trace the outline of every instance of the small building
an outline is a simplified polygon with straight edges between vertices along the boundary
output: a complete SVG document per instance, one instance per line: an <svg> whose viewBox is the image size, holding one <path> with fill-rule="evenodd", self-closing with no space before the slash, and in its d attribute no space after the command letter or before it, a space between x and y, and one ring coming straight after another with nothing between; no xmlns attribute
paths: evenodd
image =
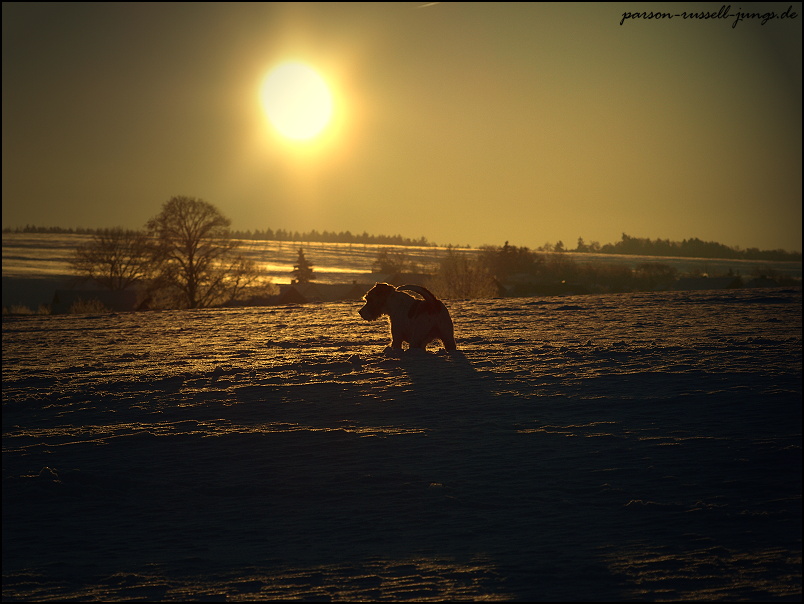
<svg viewBox="0 0 804 604"><path fill-rule="evenodd" d="M293 283L288 285L279 285L280 291L276 301L277 304L301 304L311 302L328 302L348 300L360 300L371 286L357 283L345 284L305 283L306 284Z"/></svg>
<svg viewBox="0 0 804 604"><path fill-rule="evenodd" d="M711 277L705 276L699 277L684 277L677 280L673 289L677 291L731 289L742 287L742 279L738 276Z"/></svg>

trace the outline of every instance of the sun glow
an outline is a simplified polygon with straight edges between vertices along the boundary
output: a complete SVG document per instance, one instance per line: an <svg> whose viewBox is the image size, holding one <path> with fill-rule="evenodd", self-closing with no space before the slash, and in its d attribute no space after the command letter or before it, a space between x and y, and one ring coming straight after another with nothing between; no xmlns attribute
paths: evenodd
<svg viewBox="0 0 804 604"><path fill-rule="evenodd" d="M323 132L332 120L333 112L333 97L327 84L314 68L300 62L290 61L281 64L271 70L264 79L261 89L261 100L264 111L274 128L284 137L297 141L311 140Z"/></svg>

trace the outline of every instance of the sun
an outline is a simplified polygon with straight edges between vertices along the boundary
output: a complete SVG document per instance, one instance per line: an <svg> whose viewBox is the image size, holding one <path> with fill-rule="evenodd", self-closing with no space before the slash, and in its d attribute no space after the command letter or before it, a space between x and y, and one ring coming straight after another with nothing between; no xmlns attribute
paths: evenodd
<svg viewBox="0 0 804 604"><path fill-rule="evenodd" d="M329 88L318 72L307 64L295 61L289 61L276 66L266 75L261 88L261 100L264 111L274 128L284 137L298 141L306 141L314 138L323 132L332 119L333 113L333 98Z"/></svg>

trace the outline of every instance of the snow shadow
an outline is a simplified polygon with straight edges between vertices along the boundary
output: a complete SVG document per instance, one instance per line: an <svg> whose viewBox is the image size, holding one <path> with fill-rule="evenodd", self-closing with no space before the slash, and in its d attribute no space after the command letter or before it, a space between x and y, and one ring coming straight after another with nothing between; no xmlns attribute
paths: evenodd
<svg viewBox="0 0 804 604"><path fill-rule="evenodd" d="M424 352L417 350L409 350L400 355L400 367L410 380L416 395L432 402L473 404L489 402L487 397L493 396L496 382L493 374L478 370L473 363L471 357L461 350L449 352L440 349L437 353Z"/></svg>
<svg viewBox="0 0 804 604"><path fill-rule="evenodd" d="M617 538L609 502L599 504L600 486L589 482L588 469L573 468L564 436L545 434L536 439L523 428L536 403L486 367L485 357L474 361L472 351L451 353L406 353L398 356L400 370L409 380L408 386L395 400L399 413L409 414L404 423L421 426L425 434L407 436L405 446L374 455L374 460L384 459L384 467L377 466L378 476L399 488L403 482L405 498L384 501L395 513L375 520L374 532L404 536L389 542L400 548L403 556L427 553L437 558L464 562L482 557L502 578L496 589L511 601L571 600L577 592L605 600L619 600L625 595L621 580L613 575L601 552ZM400 477L388 472L391 466L404 469Z"/></svg>

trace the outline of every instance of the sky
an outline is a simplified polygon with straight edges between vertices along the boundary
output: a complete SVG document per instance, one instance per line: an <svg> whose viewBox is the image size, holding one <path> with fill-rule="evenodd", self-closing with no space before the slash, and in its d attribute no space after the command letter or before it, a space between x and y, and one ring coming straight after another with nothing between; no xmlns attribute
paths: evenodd
<svg viewBox="0 0 804 604"><path fill-rule="evenodd" d="M731 18L684 19L682 11L718 13L724 4L711 3L398 3L3 3L2 227L36 226L142 228L173 195L186 195L213 203L238 230L343 231L425 238L438 244L539 246L560 240L573 249L577 241L612 243L627 235L678 241L694 237L737 247L802 251L801 3L731 3ZM272 68L288 60L302 61L316 70L332 92L332 118L320 136L304 141L285 138L269 121L261 101L261 85ZM623 12L671 12L673 18L623 20ZM776 13L775 19L736 19L737 12Z"/></svg>

